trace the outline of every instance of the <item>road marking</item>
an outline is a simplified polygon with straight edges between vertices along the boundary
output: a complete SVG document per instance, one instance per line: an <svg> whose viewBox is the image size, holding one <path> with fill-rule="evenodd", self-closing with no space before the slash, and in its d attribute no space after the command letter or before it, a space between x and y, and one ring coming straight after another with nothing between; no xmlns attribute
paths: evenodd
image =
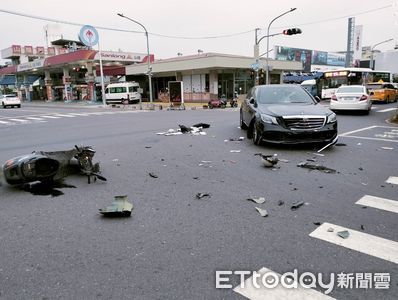
<svg viewBox="0 0 398 300"><path fill-rule="evenodd" d="M308 235L314 238L316 238L347 248L385 260L398 264L398 242L393 241L343 227L328 223L324 223ZM346 240L337 235L337 232L346 230L349 231L350 235ZM329 228L334 228L333 232L328 231Z"/></svg>
<svg viewBox="0 0 398 300"><path fill-rule="evenodd" d="M381 113L386 112L397 110L397 108L389 108L385 109L377 111L377 112Z"/></svg>
<svg viewBox="0 0 398 300"><path fill-rule="evenodd" d="M385 139L379 138L366 137L354 136L348 135L350 136L343 136L339 135L339 137L354 138L368 140L384 141L387 142L398 142L398 140Z"/></svg>
<svg viewBox="0 0 398 300"><path fill-rule="evenodd" d="M395 184L397 184L398 186L398 177L390 176L386 181L386 183Z"/></svg>
<svg viewBox="0 0 398 300"><path fill-rule="evenodd" d="M43 118L54 119L58 119L61 117L53 116L41 116Z"/></svg>
<svg viewBox="0 0 398 300"><path fill-rule="evenodd" d="M368 127L367 127L355 130L348 132L340 134L339 133L339 137L342 136L344 136L355 133L362 131L363 131L371 129L378 127L376 126L370 126Z"/></svg>
<svg viewBox="0 0 398 300"><path fill-rule="evenodd" d="M0 124L9 124L9 122L5 121L0 121Z"/></svg>
<svg viewBox="0 0 398 300"><path fill-rule="evenodd" d="M33 120L37 120L41 121L45 119L41 118L35 117L25 117L26 119Z"/></svg>
<svg viewBox="0 0 398 300"><path fill-rule="evenodd" d="M70 115L81 116L87 116L90 114L86 113L70 113Z"/></svg>
<svg viewBox="0 0 398 300"><path fill-rule="evenodd" d="M362 205L379 209L389 211L396 213L398 213L398 201L383 198L367 195L365 195L359 200L354 204Z"/></svg>
<svg viewBox="0 0 398 300"><path fill-rule="evenodd" d="M30 122L28 120L20 119L9 119L7 120L18 122L22 122L22 123L26 122Z"/></svg>
<svg viewBox="0 0 398 300"><path fill-rule="evenodd" d="M247 298L253 300L261 300L265 299L270 300L278 300L282 299L297 300L329 300L336 299L322 293L312 289L307 289L299 285L298 284L298 288L293 288L289 289L279 284L274 288L266 288L262 282L262 278L267 278L266 273L272 273L278 276L280 282L281 275L265 267L256 272L261 276L256 280L258 287L257 288L254 286L252 277L251 277L244 281L243 287L239 285L233 289L237 293L238 293ZM293 279L289 281L287 278L286 283L291 284L293 283Z"/></svg>
<svg viewBox="0 0 398 300"><path fill-rule="evenodd" d="M76 117L74 115L66 114L57 114L54 116L66 117L71 118Z"/></svg>

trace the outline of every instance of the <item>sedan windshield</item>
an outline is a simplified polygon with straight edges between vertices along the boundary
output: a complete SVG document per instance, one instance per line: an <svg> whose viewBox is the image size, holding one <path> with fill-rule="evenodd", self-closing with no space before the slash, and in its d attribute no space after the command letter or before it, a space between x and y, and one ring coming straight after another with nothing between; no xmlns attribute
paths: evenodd
<svg viewBox="0 0 398 300"><path fill-rule="evenodd" d="M258 103L263 104L280 104L299 103L314 104L314 101L308 93L302 88L294 85L288 86L269 85L263 87L259 89L258 99Z"/></svg>
<svg viewBox="0 0 398 300"><path fill-rule="evenodd" d="M363 91L363 87L361 86L342 86L344 87L340 87L336 92L337 93L362 93Z"/></svg>

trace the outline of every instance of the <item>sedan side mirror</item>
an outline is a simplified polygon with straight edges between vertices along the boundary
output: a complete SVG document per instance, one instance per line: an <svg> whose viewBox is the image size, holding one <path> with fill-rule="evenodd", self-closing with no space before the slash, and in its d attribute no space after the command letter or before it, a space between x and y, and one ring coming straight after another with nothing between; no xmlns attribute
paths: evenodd
<svg viewBox="0 0 398 300"><path fill-rule="evenodd" d="M257 103L255 99L254 98L250 98L249 103L252 104L256 109L257 107Z"/></svg>
<svg viewBox="0 0 398 300"><path fill-rule="evenodd" d="M318 96L313 97L315 98L315 99L318 103L321 102L321 98Z"/></svg>

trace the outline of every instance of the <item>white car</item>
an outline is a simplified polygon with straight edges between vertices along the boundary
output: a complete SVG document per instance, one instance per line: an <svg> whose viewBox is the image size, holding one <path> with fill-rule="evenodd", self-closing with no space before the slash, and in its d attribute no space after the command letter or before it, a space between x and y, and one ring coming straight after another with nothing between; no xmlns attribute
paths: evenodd
<svg viewBox="0 0 398 300"><path fill-rule="evenodd" d="M336 91L334 95L332 95L330 103L330 109L334 111L343 110L351 110L364 111L367 115L370 112L372 104L370 97L373 93L368 91L366 87L361 85L350 85L348 86L340 86Z"/></svg>
<svg viewBox="0 0 398 300"><path fill-rule="evenodd" d="M17 95L18 94L6 94L0 96L0 102L3 108L5 108L8 106L14 107L15 106L19 108L21 107L21 102Z"/></svg>

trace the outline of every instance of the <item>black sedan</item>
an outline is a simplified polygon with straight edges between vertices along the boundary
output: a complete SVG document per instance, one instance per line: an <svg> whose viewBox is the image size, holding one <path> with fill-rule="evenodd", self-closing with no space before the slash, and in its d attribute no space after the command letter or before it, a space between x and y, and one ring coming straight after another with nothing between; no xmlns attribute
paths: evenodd
<svg viewBox="0 0 398 300"><path fill-rule="evenodd" d="M271 143L286 144L319 143L335 143L337 140L337 121L336 116L333 112L319 104L318 101L300 86L287 84L285 85L262 85L253 87L248 94L240 109L240 125L241 129L248 129L247 138L253 138L254 143L258 146L262 141Z"/></svg>

